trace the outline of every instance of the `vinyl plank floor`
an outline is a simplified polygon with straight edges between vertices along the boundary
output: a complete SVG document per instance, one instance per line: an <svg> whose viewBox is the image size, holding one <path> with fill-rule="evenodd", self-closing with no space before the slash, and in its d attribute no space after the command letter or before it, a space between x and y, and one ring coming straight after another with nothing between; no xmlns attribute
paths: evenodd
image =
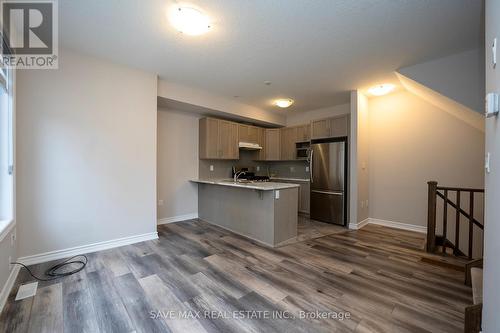
<svg viewBox="0 0 500 333"><path fill-rule="evenodd" d="M14 301L18 286L33 280L23 269L19 275L0 318L0 332L256 332L457 332L462 331L465 307L472 304L471 289L463 284L464 273L447 265L461 263L453 258L424 253L425 235L378 226L369 225L360 230L353 231L301 218L299 224L300 237L297 241L277 248L270 248L200 220L192 220L159 226L159 239L105 251L88 254L89 263L85 269L77 274L52 281L40 282L37 296L20 301ZM40 276L53 262L30 267Z"/></svg>

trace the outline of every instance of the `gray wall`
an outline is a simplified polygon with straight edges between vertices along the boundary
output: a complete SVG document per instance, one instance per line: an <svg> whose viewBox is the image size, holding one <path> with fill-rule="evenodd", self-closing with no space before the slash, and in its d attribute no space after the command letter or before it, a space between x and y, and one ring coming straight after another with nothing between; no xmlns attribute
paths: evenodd
<svg viewBox="0 0 500 333"><path fill-rule="evenodd" d="M189 180L198 178L198 132L200 115L187 112L163 109L158 109L158 154L157 158L158 164L157 178L158 196L158 201L163 200L163 205L158 204L158 219L172 219L181 218L188 215L192 216L198 214L198 192L196 184L189 182Z"/></svg>
<svg viewBox="0 0 500 333"><path fill-rule="evenodd" d="M18 98L17 111L17 222L20 257L132 236L156 232L156 118L157 114L156 75L129 68L66 50L60 50L59 70L38 70L22 71L18 72L17 89Z"/></svg>
<svg viewBox="0 0 500 333"><path fill-rule="evenodd" d="M491 153L491 159L490 161L491 169L490 173L486 173L485 184L486 189L485 202L486 211L485 214L485 240L484 273L484 296L483 319L483 332L489 333L500 332L500 317L497 315L500 308L500 288L497 287L500 280L500 266L498 256L500 252L500 243L498 239L500 235L500 206L498 201L500 194L500 117L486 119L486 151ZM497 44L500 40L500 1L496 0L486 0L485 6L486 32L486 91L500 93L500 63L494 69L491 64L491 54L490 47L492 44L493 38L497 37Z"/></svg>
<svg viewBox="0 0 500 333"><path fill-rule="evenodd" d="M402 91L379 97L371 98L369 102L370 126L370 166L369 170L370 190L370 217L420 226L426 226L427 202L427 181L435 180L444 186L483 188L484 137L482 132L455 117L407 91ZM479 200L476 209L476 217L482 218L482 206ZM466 207L465 197L461 202Z"/></svg>
<svg viewBox="0 0 500 333"><path fill-rule="evenodd" d="M306 172L307 161L275 161L271 162L263 161L255 161L255 152L250 151L240 150L240 160L199 160L199 177L202 179L218 179L231 177L232 166L234 166L238 169L246 167L257 175L262 175L275 177L298 178L304 179L309 177L309 172ZM210 172L210 166L212 165L214 170ZM260 170L256 170L258 166Z"/></svg>
<svg viewBox="0 0 500 333"><path fill-rule="evenodd" d="M0 201L2 205L0 208L0 233L0 292L4 288L12 268L9 264L9 259L13 260L17 260L17 250L18 242L17 237L12 244L11 236L16 233L15 189L16 181L16 170L14 170L14 175L8 175L8 163L7 152L4 152L0 158L0 171L3 177L0 181L2 194L0 194ZM14 160L15 162L15 157L16 144L15 140L16 124L16 91L15 86L17 74L15 71L12 71L12 104L13 110ZM0 134L0 140L6 140L8 136ZM1 131L5 131L4 126ZM5 119L0 121L5 122Z"/></svg>

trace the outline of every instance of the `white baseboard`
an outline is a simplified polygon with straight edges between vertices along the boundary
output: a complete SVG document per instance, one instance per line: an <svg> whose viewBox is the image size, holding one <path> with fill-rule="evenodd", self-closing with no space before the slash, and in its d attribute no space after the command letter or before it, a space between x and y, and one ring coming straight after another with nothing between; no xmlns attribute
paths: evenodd
<svg viewBox="0 0 500 333"><path fill-rule="evenodd" d="M13 287L17 277L20 270L20 266L16 265L15 265L11 271L9 276L7 280L0 293L0 313L1 313L8 299L8 297Z"/></svg>
<svg viewBox="0 0 500 333"><path fill-rule="evenodd" d="M360 222L356 223L349 223L349 229L354 230L358 230L362 228L370 222L370 219L368 218Z"/></svg>
<svg viewBox="0 0 500 333"><path fill-rule="evenodd" d="M427 233L427 227L425 226L421 226L404 223L385 220L379 219L369 218L369 223L372 224L384 226L403 230L412 231L420 233Z"/></svg>
<svg viewBox="0 0 500 333"><path fill-rule="evenodd" d="M378 225L398 229L410 231L421 233L427 233L427 226L419 226L405 223L379 219L372 218L368 218L358 223L349 223L349 229L358 230L369 224Z"/></svg>
<svg viewBox="0 0 500 333"><path fill-rule="evenodd" d="M127 237L111 240L92 244L75 247L61 250L53 251L35 255L18 258L18 261L28 266L31 265L70 257L78 255L100 251L136 243L156 239L158 239L158 233L155 232L145 234Z"/></svg>
<svg viewBox="0 0 500 333"><path fill-rule="evenodd" d="M190 213L192 214L177 215L179 216L170 217L166 218L158 219L157 224L159 225L177 222L194 219L197 219L198 217L198 213Z"/></svg>

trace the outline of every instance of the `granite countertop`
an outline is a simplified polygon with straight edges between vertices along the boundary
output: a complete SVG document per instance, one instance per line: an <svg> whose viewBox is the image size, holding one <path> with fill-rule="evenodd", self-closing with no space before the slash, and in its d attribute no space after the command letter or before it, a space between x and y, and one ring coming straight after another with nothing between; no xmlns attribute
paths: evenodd
<svg viewBox="0 0 500 333"><path fill-rule="evenodd" d="M223 186L244 188L248 189L263 190L263 191L270 190L278 190L298 187L301 185L288 183L270 182L263 182L241 183L236 183L231 179L192 179L191 182L206 184L218 185Z"/></svg>
<svg viewBox="0 0 500 333"><path fill-rule="evenodd" d="M310 182L310 179L302 178L297 178L279 177L272 177L269 179L274 180L290 181L305 182Z"/></svg>

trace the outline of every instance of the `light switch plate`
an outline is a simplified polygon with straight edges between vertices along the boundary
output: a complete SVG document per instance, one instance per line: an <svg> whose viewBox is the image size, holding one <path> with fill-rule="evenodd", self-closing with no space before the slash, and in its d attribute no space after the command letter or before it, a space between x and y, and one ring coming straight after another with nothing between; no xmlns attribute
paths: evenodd
<svg viewBox="0 0 500 333"><path fill-rule="evenodd" d="M307 172L309 172L309 168L307 165L305 168L306 173Z"/></svg>
<svg viewBox="0 0 500 333"><path fill-rule="evenodd" d="M280 192L281 191L277 190L275 192L275 199L279 199L280 197Z"/></svg>
<svg viewBox="0 0 500 333"><path fill-rule="evenodd" d="M486 173L490 173L490 153L488 153L490 152L486 153L485 158L485 167Z"/></svg>
<svg viewBox="0 0 500 333"><path fill-rule="evenodd" d="M257 172L261 171L260 170L260 166L257 166L256 169Z"/></svg>
<svg viewBox="0 0 500 333"><path fill-rule="evenodd" d="M214 166L212 165L210 165L210 171L214 171Z"/></svg>
<svg viewBox="0 0 500 333"><path fill-rule="evenodd" d="M39 282L34 282L28 284L22 285L19 287L18 292L15 299L16 301L24 299L35 296L37 291L38 283Z"/></svg>

